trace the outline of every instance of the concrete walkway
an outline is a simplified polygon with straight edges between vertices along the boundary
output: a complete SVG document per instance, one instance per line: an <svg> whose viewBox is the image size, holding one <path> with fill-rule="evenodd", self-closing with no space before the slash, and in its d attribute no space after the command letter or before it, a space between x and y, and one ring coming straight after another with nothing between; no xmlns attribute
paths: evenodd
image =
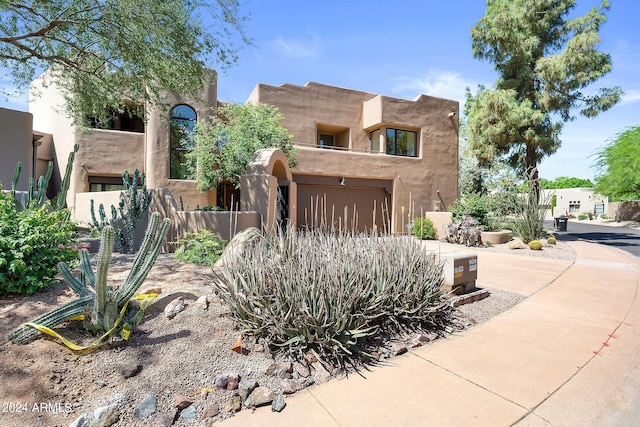
<svg viewBox="0 0 640 427"><path fill-rule="evenodd" d="M393 359L391 363L365 372L366 378L356 374L306 389L286 399L287 406L282 413L272 413L270 407L259 408L254 412L245 410L218 425L224 427L243 426L543 426L640 425L640 304L637 300L640 265L632 256L613 248L584 242L571 242L577 254L576 263L483 251L478 252L478 285L504 289L526 295L527 299L510 310L468 330Z"/></svg>

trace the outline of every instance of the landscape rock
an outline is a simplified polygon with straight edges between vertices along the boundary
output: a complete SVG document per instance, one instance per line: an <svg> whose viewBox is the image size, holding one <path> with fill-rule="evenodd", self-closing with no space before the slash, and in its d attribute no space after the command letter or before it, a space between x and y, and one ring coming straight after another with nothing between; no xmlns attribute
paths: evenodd
<svg viewBox="0 0 640 427"><path fill-rule="evenodd" d="M136 407L135 412L136 417L140 419L145 419L152 415L156 412L157 406L157 398L154 396L148 396Z"/></svg>
<svg viewBox="0 0 640 427"><path fill-rule="evenodd" d="M331 374L327 370L320 362L316 362L312 364L314 369L313 376L313 380L316 384L320 384L328 382L331 378Z"/></svg>
<svg viewBox="0 0 640 427"><path fill-rule="evenodd" d="M250 394L258 387L257 381L250 379L243 379L239 384L238 391L239 395L244 402Z"/></svg>
<svg viewBox="0 0 640 427"><path fill-rule="evenodd" d="M117 406L113 405L108 406L99 408L94 411L94 419L92 423L91 422L91 427L109 427L118 422L120 418L120 412Z"/></svg>
<svg viewBox="0 0 640 427"><path fill-rule="evenodd" d="M119 370L123 378L128 378L133 376L138 373L140 367L138 359L134 357L129 357L122 362L119 366Z"/></svg>
<svg viewBox="0 0 640 427"><path fill-rule="evenodd" d="M214 269L222 267L226 263L231 263L237 261L244 247L256 240L262 238L262 235L259 229L255 227L250 227L235 234L231 241L226 246L219 260L214 265Z"/></svg>
<svg viewBox="0 0 640 427"><path fill-rule="evenodd" d="M522 249L526 249L527 246L520 240L515 240L515 241L509 244L509 249L513 250Z"/></svg>
<svg viewBox="0 0 640 427"><path fill-rule="evenodd" d="M150 420L149 427L168 427L172 426L176 418L177 410L175 409L172 411L160 413L155 414Z"/></svg>
<svg viewBox="0 0 640 427"><path fill-rule="evenodd" d="M161 294L162 292L162 291L161 287L156 287L158 286L154 287L148 287L141 291L140 294Z"/></svg>
<svg viewBox="0 0 640 427"><path fill-rule="evenodd" d="M286 404L286 403L282 395L277 395L274 399L271 406L271 410L274 412L280 412L285 408Z"/></svg>
<svg viewBox="0 0 640 427"><path fill-rule="evenodd" d="M216 416L220 413L219 405L218 403L214 403L206 408L203 414L204 419L205 418L212 418Z"/></svg>
<svg viewBox="0 0 640 427"><path fill-rule="evenodd" d="M404 354L408 352L407 346L405 344L401 343L392 343L390 347L390 349L392 356L396 356Z"/></svg>
<svg viewBox="0 0 640 427"><path fill-rule="evenodd" d="M271 376L273 376L277 374L280 369L280 365L276 363L272 363L265 371L265 374Z"/></svg>
<svg viewBox="0 0 640 427"><path fill-rule="evenodd" d="M237 389L239 384L240 378L239 374L235 373L230 373L229 375L228 373L227 387L226 385L227 390L235 390Z"/></svg>
<svg viewBox="0 0 640 427"><path fill-rule="evenodd" d="M242 401L239 395L232 395L226 403L223 409L224 412L229 413L233 413L237 412L241 410Z"/></svg>
<svg viewBox="0 0 640 427"><path fill-rule="evenodd" d="M196 304L200 305L204 310L207 310L209 306L209 302L210 303L208 298L206 295L202 295L196 300Z"/></svg>
<svg viewBox="0 0 640 427"><path fill-rule="evenodd" d="M289 372L287 372L284 368L283 370L282 368L278 370L277 375L279 378L284 379L289 379L293 378L293 375Z"/></svg>
<svg viewBox="0 0 640 427"><path fill-rule="evenodd" d="M165 308L164 311L167 318L172 319L180 312L184 310L186 306L185 299L183 296L180 296L171 301Z"/></svg>
<svg viewBox="0 0 640 427"><path fill-rule="evenodd" d="M173 397L174 397L175 407L179 410L185 409L186 408L193 404L193 399L183 395L175 393Z"/></svg>
<svg viewBox="0 0 640 427"><path fill-rule="evenodd" d="M221 389L226 389L228 385L229 379L229 374L224 373L226 374L221 374L216 377L214 381L215 387Z"/></svg>
<svg viewBox="0 0 640 427"><path fill-rule="evenodd" d="M302 388L302 385L297 380L291 379L282 379L280 384L281 384L283 394L292 394L298 391Z"/></svg>
<svg viewBox="0 0 640 427"><path fill-rule="evenodd" d="M275 394L272 390L266 387L259 386L250 394L244 402L244 406L247 408L252 407L257 407L266 405L271 404L274 398Z"/></svg>
<svg viewBox="0 0 640 427"><path fill-rule="evenodd" d="M197 412L197 410L196 405L192 405L184 409L181 413L181 418L186 421L191 421L195 419Z"/></svg>

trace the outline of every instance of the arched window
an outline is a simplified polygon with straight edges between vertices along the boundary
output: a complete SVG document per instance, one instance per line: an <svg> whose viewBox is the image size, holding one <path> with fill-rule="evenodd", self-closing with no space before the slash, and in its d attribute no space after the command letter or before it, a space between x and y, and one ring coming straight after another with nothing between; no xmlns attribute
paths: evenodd
<svg viewBox="0 0 640 427"><path fill-rule="evenodd" d="M193 148L192 136L194 132L197 119L196 111L188 105L181 104L176 106L171 110L170 121L170 179L195 179L194 174L188 170L187 166L186 153Z"/></svg>

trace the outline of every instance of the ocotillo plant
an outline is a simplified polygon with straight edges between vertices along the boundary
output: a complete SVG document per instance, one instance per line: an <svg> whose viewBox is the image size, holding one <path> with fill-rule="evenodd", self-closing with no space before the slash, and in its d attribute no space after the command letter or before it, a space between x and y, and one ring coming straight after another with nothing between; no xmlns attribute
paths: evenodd
<svg viewBox="0 0 640 427"><path fill-rule="evenodd" d="M156 260L169 228L170 221L166 219L160 224L160 213L152 213L143 242L135 258L128 276L122 284L115 288L107 286L107 278L112 252L114 232L111 226L103 228L96 272L91 268L88 251L80 250L81 272L75 277L66 263L58 263L58 270L71 289L79 295L77 299L33 319L30 323L52 328L78 315L84 315L86 329L93 332L108 331L112 334L119 333L124 327L134 331L142 319L134 305L134 301L130 301L147 276ZM37 336L38 330L27 324L22 324L8 334L8 339L19 344L24 344ZM114 330L114 325L125 305L128 304L126 312Z"/></svg>
<svg viewBox="0 0 640 427"><path fill-rule="evenodd" d="M90 209L94 228L101 230L108 224L114 228L116 235L116 244L118 249L125 253L131 253L134 251L135 239L135 231L143 216L147 212L152 198L152 194L148 192L145 182L145 174L140 172L136 169L132 180L127 170L122 175L126 193L125 197L121 199L118 208L111 206L111 219L107 219L105 212L104 206L100 203L99 208L100 221L97 220L94 208L94 202L92 199ZM137 188L139 180L141 184L141 189Z"/></svg>
<svg viewBox="0 0 640 427"><path fill-rule="evenodd" d="M46 174L38 179L37 186L32 176L29 180L29 187L26 196L21 199L22 208L26 208L35 202L36 206L44 205L47 188L53 172L53 162L49 162ZM60 191L56 197L55 205L55 209L59 210L63 209L66 203L66 197L70 182L71 173L76 152L78 151L79 145L75 143L73 151L69 154L66 168L64 178L62 182ZM12 192L16 201L16 187L19 180L23 164L19 161L16 167L12 185ZM20 203L18 205L20 209Z"/></svg>

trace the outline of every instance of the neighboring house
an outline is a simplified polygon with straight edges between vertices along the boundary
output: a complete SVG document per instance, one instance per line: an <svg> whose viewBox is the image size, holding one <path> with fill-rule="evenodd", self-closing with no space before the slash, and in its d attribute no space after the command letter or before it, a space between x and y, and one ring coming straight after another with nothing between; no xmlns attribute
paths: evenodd
<svg viewBox="0 0 640 427"><path fill-rule="evenodd" d="M20 178L15 189L23 191L28 190L29 179L33 178L37 181L38 177L46 173L48 161L53 160L50 154L51 144L51 135L33 131L33 117L31 113L2 108L0 108L0 153L0 181L4 190L10 190L18 161L22 163Z"/></svg>
<svg viewBox="0 0 640 427"><path fill-rule="evenodd" d="M598 215L607 214L609 205L608 198L594 193L592 188L569 188L565 189L549 189L543 190L541 200L548 200L547 204L549 208L546 215L547 219L564 215L572 215L577 217L580 214L589 214ZM555 206L552 213L550 208L552 198L555 194Z"/></svg>
<svg viewBox="0 0 640 427"><path fill-rule="evenodd" d="M363 229L391 226L391 231L398 232L414 217L428 211L444 210L457 198L458 160L458 102L423 95L412 101L308 82L305 86L284 85L280 86L257 85L247 101L275 105L284 116L283 126L293 135L294 144L299 145L298 168L284 171L278 162L272 174L277 178L278 215L286 215L299 226L311 225L319 214L325 214L328 221L333 217L336 224ZM66 158L76 142L81 145L76 157L67 202L73 208L78 193L119 189L122 171L138 169L146 174L148 188L166 188L187 208L210 205L230 206L231 197L239 199L238 192L229 185L201 193L185 168L184 155L189 146L180 145L180 139L193 128L197 120L206 119L218 104L215 73L212 72L209 84L196 100L173 97L167 99L168 110L150 109L145 123L134 115L115 116L108 130L96 129L86 133L73 126L60 109L63 99L53 85L44 85L40 78L33 82L32 89L42 95L29 101L34 128L52 134L57 180L65 169ZM245 197L241 210L249 210L252 201Z"/></svg>

